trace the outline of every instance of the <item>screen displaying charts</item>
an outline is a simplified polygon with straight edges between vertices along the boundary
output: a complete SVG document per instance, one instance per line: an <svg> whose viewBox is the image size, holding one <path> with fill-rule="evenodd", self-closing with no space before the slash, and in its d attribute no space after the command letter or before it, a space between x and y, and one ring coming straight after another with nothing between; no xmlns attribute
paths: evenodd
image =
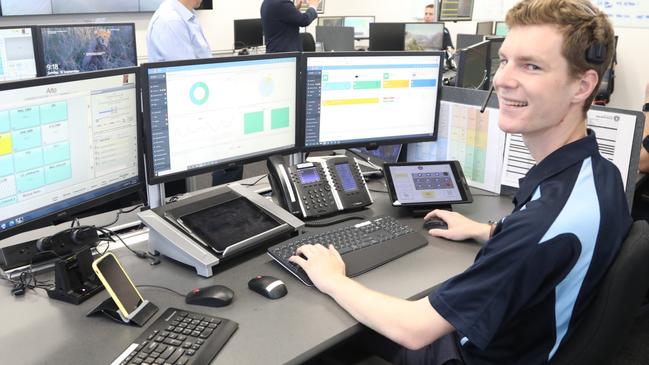
<svg viewBox="0 0 649 365"><path fill-rule="evenodd" d="M36 68L32 30L31 28L0 28L0 82L35 77L37 73Z"/></svg>
<svg viewBox="0 0 649 365"><path fill-rule="evenodd" d="M43 82L38 86L27 86L0 91L0 232L16 227L75 206L140 184L138 142L136 73L131 68L128 73L64 82Z"/></svg>
<svg viewBox="0 0 649 365"><path fill-rule="evenodd" d="M389 144L388 141L399 143L417 140L431 140L435 139L441 59L441 53L426 53L416 52L397 55L375 54L359 56L348 54L332 56L323 54L319 55L308 55L306 63L306 108L305 145L308 149L364 146L370 144Z"/></svg>
<svg viewBox="0 0 649 365"><path fill-rule="evenodd" d="M215 165L252 159L295 147L296 122L295 118L297 57L264 57L253 60L220 59L176 66L153 68L147 70L148 88L144 103L148 103L149 113L145 113L145 121L151 129L147 138L151 138L152 158L149 162L154 178L204 169Z"/></svg>

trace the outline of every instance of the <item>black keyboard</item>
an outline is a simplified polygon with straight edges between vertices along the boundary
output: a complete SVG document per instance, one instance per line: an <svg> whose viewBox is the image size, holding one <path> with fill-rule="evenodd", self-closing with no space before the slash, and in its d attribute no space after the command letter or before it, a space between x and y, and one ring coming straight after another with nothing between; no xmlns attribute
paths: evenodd
<svg viewBox="0 0 649 365"><path fill-rule="evenodd" d="M169 308L154 322L119 356L113 361L112 365L121 364L153 365L158 364L184 365L189 364L208 364L214 358L238 327L237 323L233 321L208 315L188 311L175 308Z"/></svg>
<svg viewBox="0 0 649 365"><path fill-rule="evenodd" d="M327 246L332 243L341 255L346 267L347 276L354 277L421 247L427 245L426 238L408 226L400 223L394 218L387 216L372 218L358 224L349 224L329 231L318 233L309 233L301 235L271 247L267 250L268 254L293 274L306 285L314 285L300 266L287 261L301 245L319 243Z"/></svg>

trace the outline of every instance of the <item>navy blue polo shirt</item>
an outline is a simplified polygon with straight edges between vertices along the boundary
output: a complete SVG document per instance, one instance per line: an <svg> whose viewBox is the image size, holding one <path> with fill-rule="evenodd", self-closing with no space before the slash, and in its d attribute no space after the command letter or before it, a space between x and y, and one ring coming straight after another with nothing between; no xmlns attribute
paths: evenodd
<svg viewBox="0 0 649 365"><path fill-rule="evenodd" d="M617 253L632 223L619 171L614 165L599 154L594 132L589 130L586 137L558 149L532 168L520 182L513 212L498 223L493 236L479 252L473 265L464 272L444 283L439 290L429 296L430 304L460 333L460 347L467 364L545 364L559 350L593 298L597 287Z"/></svg>
<svg viewBox="0 0 649 365"><path fill-rule="evenodd" d="M299 27L306 27L317 17L317 13L315 9L310 7L302 14L296 7L292 0L264 0L260 9L260 13L265 41L266 47L266 53L270 53L296 51L302 51L302 44L299 35Z"/></svg>

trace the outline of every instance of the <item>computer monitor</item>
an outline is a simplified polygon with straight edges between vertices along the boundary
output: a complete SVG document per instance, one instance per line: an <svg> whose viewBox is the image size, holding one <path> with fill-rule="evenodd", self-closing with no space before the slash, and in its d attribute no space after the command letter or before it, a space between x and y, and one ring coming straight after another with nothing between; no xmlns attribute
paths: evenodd
<svg viewBox="0 0 649 365"><path fill-rule="evenodd" d="M318 17L317 20L317 25L320 26L344 26L344 17L340 16L332 16L328 17Z"/></svg>
<svg viewBox="0 0 649 365"><path fill-rule="evenodd" d="M439 15L438 19L443 22L446 21L467 21L472 19L473 6L474 0L464 0L450 1L442 1L440 7Z"/></svg>
<svg viewBox="0 0 649 365"><path fill-rule="evenodd" d="M305 128L301 138L305 151L356 147L374 147L379 145L429 140L436 139L440 83L443 67L443 52L357 52L353 53L317 53L304 55L303 68L305 94L304 107Z"/></svg>
<svg viewBox="0 0 649 365"><path fill-rule="evenodd" d="M0 84L0 239L31 229L70 219L77 213L142 189L144 185L140 130L141 130L138 76L138 68L122 69L17 81Z"/></svg>
<svg viewBox="0 0 649 365"><path fill-rule="evenodd" d="M137 60L134 23L120 23L116 24L88 24L39 26L39 48L41 53L42 63L39 68L39 75L51 75L137 66Z"/></svg>
<svg viewBox="0 0 649 365"><path fill-rule="evenodd" d="M0 27L0 82L14 80L36 77L37 73L36 67L35 50L35 43L32 27Z"/></svg>
<svg viewBox="0 0 649 365"><path fill-rule="evenodd" d="M479 34L457 34L456 41L456 49L458 49L459 50L470 46L481 42L484 40L484 36Z"/></svg>
<svg viewBox="0 0 649 365"><path fill-rule="evenodd" d="M484 22L478 22L476 26L476 34L483 35L491 35L493 34L494 22L492 21L486 21Z"/></svg>
<svg viewBox="0 0 649 365"><path fill-rule="evenodd" d="M487 39L490 43L489 48L489 81L487 87L489 90L493 81L495 74L499 68L500 62L499 50L502 45L504 41L504 37L487 37Z"/></svg>
<svg viewBox="0 0 649 365"><path fill-rule="evenodd" d="M455 86L460 87L486 90L488 86L489 80L489 53L490 41L484 41L479 43L458 51L456 60L457 64L456 82Z"/></svg>
<svg viewBox="0 0 649 365"><path fill-rule="evenodd" d="M494 35L499 36L506 36L508 32L508 27L505 21L496 21L495 24L495 28Z"/></svg>
<svg viewBox="0 0 649 365"><path fill-rule="evenodd" d="M325 51L354 51L354 29L351 27L340 27L316 26L316 41L322 43Z"/></svg>
<svg viewBox="0 0 649 365"><path fill-rule="evenodd" d="M345 16L344 18L343 25L346 27L354 27L354 37L357 39L365 39L369 38L370 29L369 31L370 24L375 22L375 16Z"/></svg>
<svg viewBox="0 0 649 365"><path fill-rule="evenodd" d="M154 184L170 181L265 158L270 154L292 152L296 146L296 126L298 74L298 53L285 53L238 57L229 57L144 64L142 68L143 80L143 105L145 137L147 141L146 161L148 182Z"/></svg>
<svg viewBox="0 0 649 365"><path fill-rule="evenodd" d="M374 51L404 51L405 23L370 23L370 27L369 50Z"/></svg>
<svg viewBox="0 0 649 365"><path fill-rule="evenodd" d="M234 49L238 49L261 46L264 44L263 37L263 31L261 19L257 18L258 19L234 19Z"/></svg>
<svg viewBox="0 0 649 365"><path fill-rule="evenodd" d="M441 50L443 49L444 25L443 23L405 23L404 48L407 51L430 51Z"/></svg>

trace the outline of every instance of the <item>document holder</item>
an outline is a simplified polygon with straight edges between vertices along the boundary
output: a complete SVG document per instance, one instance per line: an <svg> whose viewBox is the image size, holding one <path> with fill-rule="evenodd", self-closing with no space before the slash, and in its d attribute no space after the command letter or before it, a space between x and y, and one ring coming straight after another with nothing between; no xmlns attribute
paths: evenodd
<svg viewBox="0 0 649 365"><path fill-rule="evenodd" d="M144 325L159 309L156 305L145 299L127 318L123 315L111 297L109 297L89 312L86 316L93 316L100 313L105 315L111 319L123 324L132 324L140 327Z"/></svg>

